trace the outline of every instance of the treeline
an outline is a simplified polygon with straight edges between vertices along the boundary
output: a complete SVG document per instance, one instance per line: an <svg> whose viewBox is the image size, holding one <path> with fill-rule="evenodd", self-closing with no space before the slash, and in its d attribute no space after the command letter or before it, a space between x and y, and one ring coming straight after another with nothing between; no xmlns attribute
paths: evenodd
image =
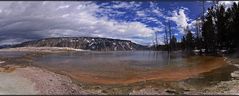
<svg viewBox="0 0 239 96"><path fill-rule="evenodd" d="M164 50L169 50L167 46L171 46L171 48L175 47L174 50L183 50L189 52L193 52L191 51L196 50L200 53L204 53L213 54L223 50L229 53L233 53L234 52L239 51L239 6L237 3L233 3L233 4L230 8L224 9L226 8L222 5L213 6L213 7L207 9L207 14L202 16L200 25L196 25L196 32L194 35L189 28L187 28L185 30L187 34L183 36L181 42L177 42L176 43L176 47L169 44L158 46L156 48L157 50L166 49ZM176 42L174 42L171 43L175 43Z"/></svg>

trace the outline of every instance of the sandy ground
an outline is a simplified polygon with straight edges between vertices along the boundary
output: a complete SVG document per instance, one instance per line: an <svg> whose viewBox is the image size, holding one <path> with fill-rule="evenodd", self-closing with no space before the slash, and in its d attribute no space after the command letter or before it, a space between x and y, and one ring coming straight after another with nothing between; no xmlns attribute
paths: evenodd
<svg viewBox="0 0 239 96"><path fill-rule="evenodd" d="M35 52L48 52L52 53L59 52L74 51L85 51L81 49L77 49L66 47L18 47L16 48L8 48L0 49L0 51L20 51Z"/></svg>
<svg viewBox="0 0 239 96"><path fill-rule="evenodd" d="M14 95L32 95L36 94L45 95L59 95L82 94L80 95L95 94L92 92L90 92L86 90L81 89L78 85L74 84L71 79L67 77L62 75L56 74L52 72L35 67L26 67L22 68L15 66L9 66L9 65L0 68L0 95L7 95L5 94Z"/></svg>

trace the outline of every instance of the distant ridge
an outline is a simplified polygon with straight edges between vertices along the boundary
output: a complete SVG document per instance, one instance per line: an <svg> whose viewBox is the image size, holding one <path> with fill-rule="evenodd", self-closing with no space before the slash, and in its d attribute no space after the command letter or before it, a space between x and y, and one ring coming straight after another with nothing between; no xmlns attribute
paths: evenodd
<svg viewBox="0 0 239 96"><path fill-rule="evenodd" d="M57 37L53 38L47 38L38 40L23 42L23 43L12 46L13 47L68 47L78 49L90 50L103 51L121 51L138 50L147 50L148 48L148 47L138 44L135 43L128 40L112 39L108 38L92 37Z"/></svg>

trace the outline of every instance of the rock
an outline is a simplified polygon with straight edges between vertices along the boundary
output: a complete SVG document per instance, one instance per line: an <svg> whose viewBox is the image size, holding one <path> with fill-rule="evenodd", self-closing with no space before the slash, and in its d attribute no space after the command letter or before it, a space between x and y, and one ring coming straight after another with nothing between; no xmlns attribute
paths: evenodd
<svg viewBox="0 0 239 96"><path fill-rule="evenodd" d="M152 88L146 88L138 90L134 90L129 94L132 95L167 95L169 94L163 91L163 90Z"/></svg>
<svg viewBox="0 0 239 96"><path fill-rule="evenodd" d="M239 68L239 64L232 64L235 66Z"/></svg>
<svg viewBox="0 0 239 96"><path fill-rule="evenodd" d="M172 94L177 94L179 93L175 91L177 90L167 89L165 92Z"/></svg>
<svg viewBox="0 0 239 96"><path fill-rule="evenodd" d="M235 71L231 73L231 76L234 78L239 79L239 71Z"/></svg>
<svg viewBox="0 0 239 96"><path fill-rule="evenodd" d="M0 61L0 65L1 64L5 63L5 61Z"/></svg>

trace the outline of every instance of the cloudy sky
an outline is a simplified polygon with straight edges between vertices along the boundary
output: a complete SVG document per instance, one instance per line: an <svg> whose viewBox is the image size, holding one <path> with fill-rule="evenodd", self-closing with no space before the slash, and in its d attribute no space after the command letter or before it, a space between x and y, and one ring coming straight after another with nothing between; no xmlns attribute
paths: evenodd
<svg viewBox="0 0 239 96"><path fill-rule="evenodd" d="M185 34L182 29L188 26L193 29L193 25L195 24L195 20L198 16L202 14L202 2L197 1L187 2L164 1L158 2L152 1L146 2L139 2L133 1L129 2L115 1L110 2L84 1L24 1L0 1L0 45L21 43L21 42L38 39L52 37L71 37L82 36L101 37L130 40L137 43L145 45L151 45L155 37L156 32L158 36L158 42L163 45L163 35L165 26L170 22L172 26L173 34L179 39ZM229 6L232 4L232 1L220 1L220 3ZM212 2L206 1L206 7L211 6Z"/></svg>

